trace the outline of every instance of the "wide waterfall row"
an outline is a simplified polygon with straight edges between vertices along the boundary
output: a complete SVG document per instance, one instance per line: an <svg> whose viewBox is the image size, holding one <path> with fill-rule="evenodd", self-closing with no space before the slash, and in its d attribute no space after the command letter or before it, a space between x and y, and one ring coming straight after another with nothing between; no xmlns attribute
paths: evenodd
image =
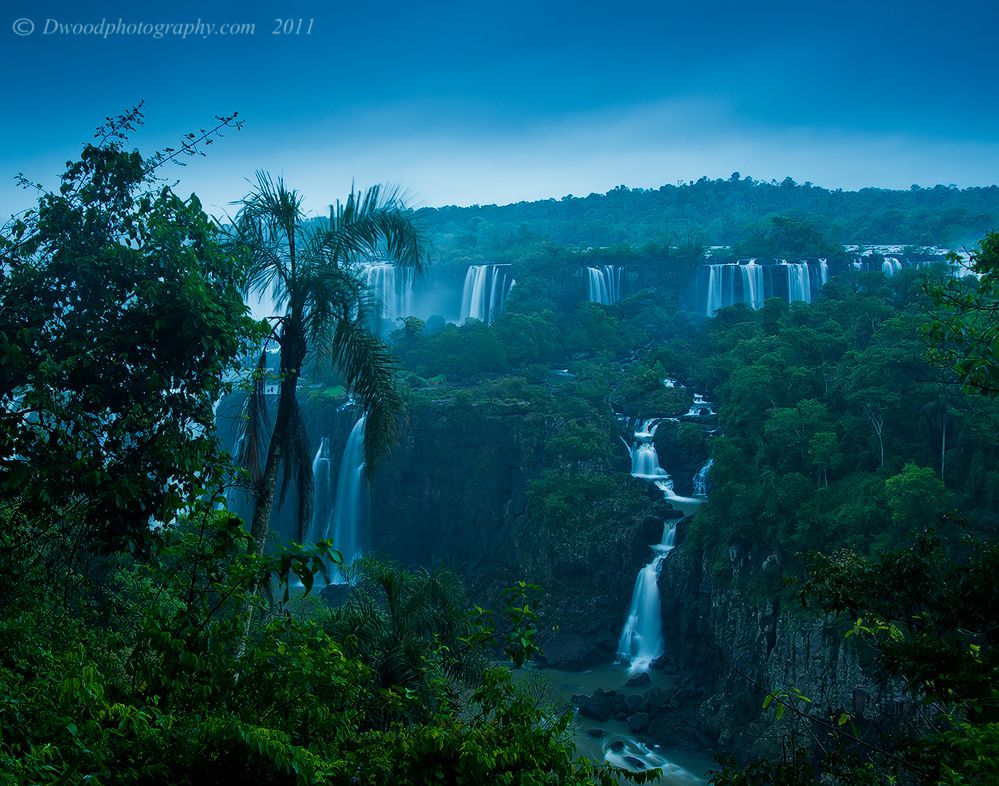
<svg viewBox="0 0 999 786"><path fill-rule="evenodd" d="M588 301L604 305L608 305L618 302L620 298L623 267L615 265L605 265L598 267L588 267Z"/></svg>
<svg viewBox="0 0 999 786"><path fill-rule="evenodd" d="M855 259L851 263L851 267L856 270L869 272L878 271L882 272L885 276L890 277L896 274L906 267L912 264L907 260L904 262L893 256L886 256L880 257L880 261L872 255L869 254Z"/></svg>
<svg viewBox="0 0 999 786"><path fill-rule="evenodd" d="M365 426L366 417L362 415L351 430L342 457L334 493L330 456L329 437L323 437L313 463L313 516L308 537L311 542L327 539L332 540L334 548L343 554L344 565L348 565L362 555L364 546L363 529L368 519L370 503L364 452Z"/></svg>
<svg viewBox="0 0 999 786"><path fill-rule="evenodd" d="M476 319L486 323L492 323L502 311L510 291L515 282L510 273L510 265L504 264L470 265L465 278L459 322L463 323L468 319Z"/></svg>
<svg viewBox="0 0 999 786"><path fill-rule="evenodd" d="M701 265L698 278L698 287L703 294L704 312L707 316L713 316L719 309L742 303L754 309L761 309L765 299L771 297L781 297L789 302L799 301L810 303L829 279L828 261L824 259L789 262L785 260L777 260L765 265L754 259L744 261Z"/></svg>
<svg viewBox="0 0 999 786"><path fill-rule="evenodd" d="M367 291L373 305L379 329L383 320L394 324L397 319L412 315L414 311L414 271L410 268L403 268L388 262L366 263L363 267L365 275Z"/></svg>

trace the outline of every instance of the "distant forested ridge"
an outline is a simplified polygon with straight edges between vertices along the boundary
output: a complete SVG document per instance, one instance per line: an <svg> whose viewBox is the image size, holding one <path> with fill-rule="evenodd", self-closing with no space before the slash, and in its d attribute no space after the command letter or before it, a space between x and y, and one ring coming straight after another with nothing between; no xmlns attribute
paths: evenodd
<svg viewBox="0 0 999 786"><path fill-rule="evenodd" d="M999 186L964 188L941 185L925 188L914 185L908 190L867 188L856 191L831 190L787 178L782 181L759 181L733 173L729 179L700 180L648 189L617 187L607 193L504 205L482 205L419 209L415 215L435 242L444 262L492 258L515 258L525 250L542 243L581 248L624 245L689 246L730 245L749 254L773 253L774 219L787 219L808 229L804 246L786 248L787 253L816 253L845 244L893 243L911 245L969 246L999 224Z"/></svg>

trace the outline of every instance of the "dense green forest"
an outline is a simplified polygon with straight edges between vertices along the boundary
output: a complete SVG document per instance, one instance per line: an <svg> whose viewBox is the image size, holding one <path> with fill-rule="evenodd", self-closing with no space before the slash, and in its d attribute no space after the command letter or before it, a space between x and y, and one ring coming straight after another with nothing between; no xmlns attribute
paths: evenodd
<svg viewBox="0 0 999 786"><path fill-rule="evenodd" d="M623 185L607 193L498 206L423 208L415 215L435 240L444 264L468 261L516 259L528 250L547 244L576 249L618 247L680 248L727 245L746 255L832 255L843 244L891 244L953 247L970 246L999 224L998 187L960 189L941 185L900 191L870 188L857 191L828 190L808 183L798 184L789 178L779 183L759 181L735 173L727 180L701 180L653 189L630 189ZM783 243L774 237L773 219L783 219L808 230Z"/></svg>
<svg viewBox="0 0 999 786"><path fill-rule="evenodd" d="M700 564L714 592L733 591L747 610L767 603L799 618L821 618L906 700L898 718L865 718L849 707L822 707L797 684L757 684L749 697L778 733L768 757L720 762L715 784L983 784L999 782L999 658L996 654L999 379L996 309L999 287L996 189L831 192L808 185L733 179L505 207L409 211L389 192L352 193L321 219L306 220L297 193L263 174L226 227L209 220L196 197L179 198L161 178L162 156L145 158L127 146L135 115L110 122L33 210L9 222L0 245L0 565L0 784L198 784L611 783L657 776L619 772L574 755L571 713L535 693L515 676L539 653L542 630L587 623L578 596L604 589L598 565L629 549L644 520L680 515L622 468L621 419L676 417L656 438L694 467L712 456L711 491L670 557ZM280 543L271 527L271 505L298 493L297 523L304 527L313 481L304 410L317 402L340 407L349 388L368 420L364 455L373 474L390 465L411 427L447 408L458 432L471 435L483 411L518 422L517 441L532 457L517 555L487 555L498 570L466 576L429 565L413 571L377 557L349 564L337 542ZM653 244L662 256L696 265L702 243L764 248L790 220L801 251L847 242L961 243L985 236L974 255L979 278L951 279L942 265L883 275L848 269L810 305L769 298L760 310L734 305L711 319L685 312L670 286L643 288L608 306L558 296L566 246ZM406 317L385 342L369 330L359 263L384 250L417 273L433 262L518 255L518 282L494 323L442 324ZM216 439L216 405L227 393L245 400L246 439L232 453ZM243 296L277 278L287 297L278 320L250 320ZM232 485L248 490L256 511L246 523L228 509ZM344 599L317 591L340 569L356 584ZM717 416L686 415L695 389L715 401ZM594 624L619 608L583 598ZM277 348L277 374L269 373L262 341ZM557 561L565 554L580 558L566 579ZM278 390L269 411L265 384Z"/></svg>

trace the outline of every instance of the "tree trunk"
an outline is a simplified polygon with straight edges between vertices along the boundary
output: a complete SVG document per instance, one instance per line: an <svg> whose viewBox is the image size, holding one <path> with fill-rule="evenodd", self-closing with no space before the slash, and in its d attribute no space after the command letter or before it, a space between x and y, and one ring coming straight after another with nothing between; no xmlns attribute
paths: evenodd
<svg viewBox="0 0 999 786"><path fill-rule="evenodd" d="M283 458L283 447L289 439L288 431L297 393L297 385L305 355L305 343L300 331L295 329L295 320L290 320L282 331L279 399L274 428L270 437L264 471L254 491L254 511L251 523L250 532L254 539L255 554L263 555L268 536L278 474Z"/></svg>
<svg viewBox="0 0 999 786"><path fill-rule="evenodd" d="M254 510L250 530L254 543L255 552L258 556L263 554L269 532L269 528L278 473L282 457L282 447L286 442L290 408L289 398L294 398L294 390L287 394L285 388L294 386L294 380L282 380L280 387L279 404L274 428L270 437L266 462L264 471L256 487L254 495Z"/></svg>

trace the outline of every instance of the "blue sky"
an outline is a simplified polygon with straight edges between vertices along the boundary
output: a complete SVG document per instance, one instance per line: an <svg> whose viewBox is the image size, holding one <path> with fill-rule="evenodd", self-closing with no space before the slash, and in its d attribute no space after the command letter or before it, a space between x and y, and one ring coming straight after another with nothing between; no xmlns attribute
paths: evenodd
<svg viewBox="0 0 999 786"><path fill-rule="evenodd" d="M18 171L49 185L103 118L144 99L147 123L134 140L143 151L175 143L183 132L209 124L213 115L238 111L247 125L210 149L210 155L171 172L184 192L195 190L215 213L240 196L257 167L284 175L318 210L356 183L391 182L405 187L415 205L497 203L606 190L619 184L645 187L738 171L762 179L790 177L831 187L992 184L999 174L999 107L993 97L999 74L991 39L999 25L999 5L986 0L827 2L768 0L681 2L457 1L236 3L232 2L114 3L5 0L0 29L0 65L7 76L7 120L0 131L0 213L30 205L31 197L12 185ZM50 33L56 25L115 23L254 23L254 35L199 37ZM301 35L274 35L275 18L304 20Z"/></svg>

